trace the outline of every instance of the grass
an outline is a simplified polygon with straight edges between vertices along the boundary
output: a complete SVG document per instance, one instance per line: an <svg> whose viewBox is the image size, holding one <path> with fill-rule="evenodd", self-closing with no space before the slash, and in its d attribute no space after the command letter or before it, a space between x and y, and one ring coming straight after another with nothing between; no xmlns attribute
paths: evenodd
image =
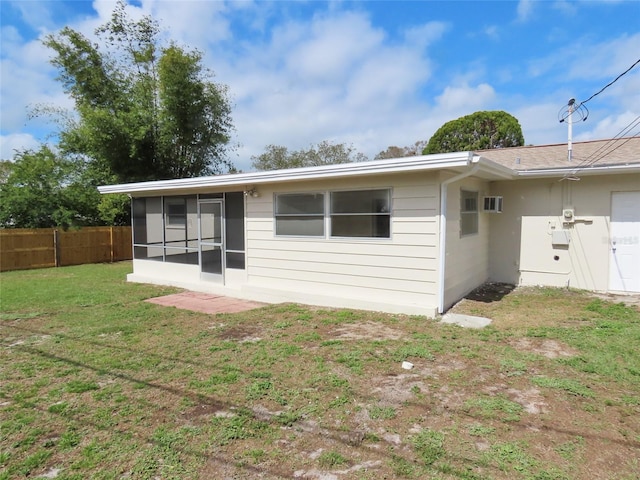
<svg viewBox="0 0 640 480"><path fill-rule="evenodd" d="M125 283L130 263L0 273L0 480L34 478L58 470L57 480L132 478L287 478L328 474L343 479L388 478L463 479L521 479L636 478L638 469L637 454L640 448L640 315L637 309L597 299L580 292L557 289L518 289L495 303L462 302L457 311L491 317L494 324L482 330L468 330L419 317L283 304L232 315L208 315L152 305L143 300L177 291L171 288ZM410 372L400 368L405 359L416 365Z"/></svg>

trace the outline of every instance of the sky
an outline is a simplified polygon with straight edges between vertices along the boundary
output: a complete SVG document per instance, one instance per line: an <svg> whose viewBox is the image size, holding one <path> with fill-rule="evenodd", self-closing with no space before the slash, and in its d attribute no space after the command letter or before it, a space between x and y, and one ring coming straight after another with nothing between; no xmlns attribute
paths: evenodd
<svg viewBox="0 0 640 480"><path fill-rule="evenodd" d="M402 147L428 140L444 123L480 110L504 110L519 119L527 146L567 142L567 123L559 123L558 116L572 97L579 103L590 98L640 59L640 1L551 0L489 1L287 1L129 0L128 12L133 19L150 14L162 26L164 39L203 53L203 64L215 73L215 81L228 86L235 129L233 142L239 146L229 157L238 170L251 171L251 157L264 152L267 145L280 145L297 150L325 140L350 145L370 158L390 146ZM56 78L58 73L49 61L53 53L41 44L44 37L68 26L95 40L94 29L110 20L115 1L0 0L1 43L0 124L1 159L11 159L16 151L37 147L42 142L55 142L56 124L45 118L32 116L38 104L73 110L73 104ZM640 115L640 63L584 104L590 111L586 121L573 124L573 141L609 138L618 135ZM639 127L629 134L640 135Z"/></svg>

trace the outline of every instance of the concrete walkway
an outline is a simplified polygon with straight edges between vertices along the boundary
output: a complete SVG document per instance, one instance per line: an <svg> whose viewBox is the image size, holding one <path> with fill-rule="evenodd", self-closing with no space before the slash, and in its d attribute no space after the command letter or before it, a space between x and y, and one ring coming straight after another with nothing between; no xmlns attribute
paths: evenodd
<svg viewBox="0 0 640 480"><path fill-rule="evenodd" d="M265 306L267 304L219 295L188 291L179 293L145 300L150 303L209 314L228 313L236 313L246 311Z"/></svg>

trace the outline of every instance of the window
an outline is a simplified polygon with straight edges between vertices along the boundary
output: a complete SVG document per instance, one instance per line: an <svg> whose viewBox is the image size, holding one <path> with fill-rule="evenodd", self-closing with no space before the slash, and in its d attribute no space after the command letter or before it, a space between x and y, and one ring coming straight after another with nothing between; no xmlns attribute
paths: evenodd
<svg viewBox="0 0 640 480"><path fill-rule="evenodd" d="M331 192L331 237L337 237L390 238L390 189L378 189L376 190L368 190Z"/></svg>
<svg viewBox="0 0 640 480"><path fill-rule="evenodd" d="M275 200L275 234L281 236L324 236L324 194L320 193L297 193L293 194L277 194Z"/></svg>
<svg viewBox="0 0 640 480"><path fill-rule="evenodd" d="M460 236L472 235L478 233L478 193L464 190L461 190L460 217Z"/></svg>
<svg viewBox="0 0 640 480"><path fill-rule="evenodd" d="M184 228L186 225L186 204L184 198L180 198L176 199L166 199L166 205L165 203L166 213L166 227L177 227Z"/></svg>

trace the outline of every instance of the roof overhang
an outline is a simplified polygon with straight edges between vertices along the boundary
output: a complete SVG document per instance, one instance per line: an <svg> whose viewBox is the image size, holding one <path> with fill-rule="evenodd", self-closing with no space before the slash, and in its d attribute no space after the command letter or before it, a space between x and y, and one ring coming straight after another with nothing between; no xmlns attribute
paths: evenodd
<svg viewBox="0 0 640 480"><path fill-rule="evenodd" d="M449 170L462 172L474 164L480 164L479 175L491 179L500 179L513 178L513 171L471 152L460 152L446 154L428 155L323 166L211 176L102 186L97 188L101 194L120 193L135 195L151 195L172 192L196 192L214 189L225 189L235 187L247 188L257 185L361 176L368 176L420 171Z"/></svg>

